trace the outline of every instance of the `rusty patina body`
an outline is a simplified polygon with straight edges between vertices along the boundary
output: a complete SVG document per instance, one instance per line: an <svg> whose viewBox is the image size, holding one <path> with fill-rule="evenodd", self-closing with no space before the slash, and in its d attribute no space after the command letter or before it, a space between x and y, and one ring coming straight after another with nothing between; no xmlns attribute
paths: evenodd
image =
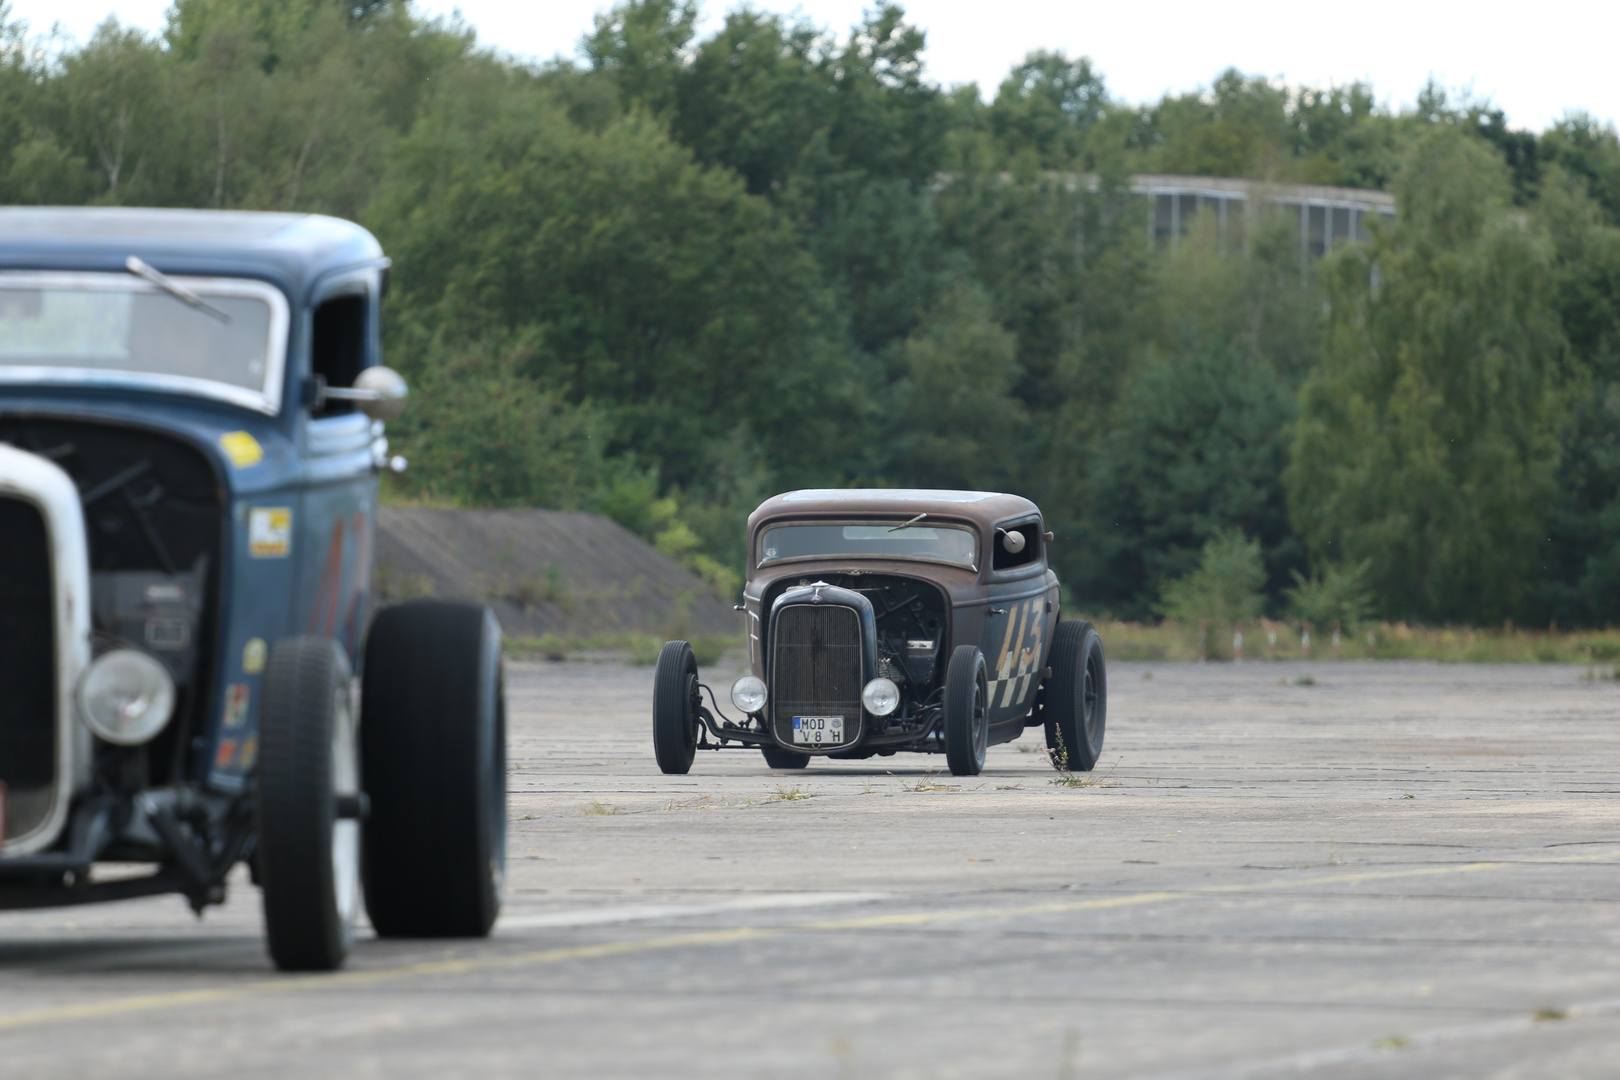
<svg viewBox="0 0 1620 1080"><path fill-rule="evenodd" d="M1028 499L1010 494L939 490L850 489L797 491L774 497L757 508L748 520L749 558L745 595L750 665L755 674L769 683L770 612L784 592L819 581L869 597L877 609L898 582L938 598L924 607L941 615L939 635L906 639L935 642L927 657L904 655L912 699L906 703L919 707L939 684L954 648L965 643L981 647L989 670L991 742L1008 741L1021 733L1032 711L1049 644L1059 616L1059 585L1045 558L1045 532L1038 507ZM772 561L762 557L762 536L768 528L794 522L857 524L904 522L920 516L927 525L955 526L971 531L978 550L971 566L924 558L886 558L862 555L792 557ZM998 546L1000 530L1022 530L1026 548L1014 559ZM861 752L860 740L827 753ZM881 634L884 610L873 613ZM910 678L912 668L932 676ZM861 739L875 734L867 723Z"/></svg>
<svg viewBox="0 0 1620 1080"><path fill-rule="evenodd" d="M1102 746L1106 705L1105 661L1096 629L1082 619L1060 623L1061 590L1047 559L1048 534L1038 506L1022 496L990 492L912 489L825 489L788 492L763 502L749 518L744 604L750 673L732 683L730 701L743 719L727 718L716 695L701 683L689 644L669 641L660 656L654 686L654 750L665 773L686 773L697 749L759 748L772 768L801 769L815 756L861 758L904 751L945 754L953 775L976 775L983 767L988 746L1018 738L1028 726L1042 726L1054 764L1066 771L1092 769Z"/></svg>

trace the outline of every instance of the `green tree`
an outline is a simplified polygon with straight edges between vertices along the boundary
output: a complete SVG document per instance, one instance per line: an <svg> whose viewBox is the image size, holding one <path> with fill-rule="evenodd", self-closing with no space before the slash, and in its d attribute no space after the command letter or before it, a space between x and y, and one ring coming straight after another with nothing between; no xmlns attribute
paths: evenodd
<svg viewBox="0 0 1620 1080"><path fill-rule="evenodd" d="M1405 159L1397 188L1401 212L1393 231L1331 258L1326 271L1332 309L1323 364L1307 384L1287 481L1293 522L1318 567L1371 562L1370 585L1383 612L1393 617L1486 622L1524 615L1533 608L1534 572L1547 538L1543 526L1557 453L1558 359L1564 344L1549 292L1550 252L1540 235L1510 210L1510 189L1503 165L1478 142L1451 128L1434 128L1418 141Z"/></svg>
<svg viewBox="0 0 1620 1080"><path fill-rule="evenodd" d="M508 348L473 342L415 364L411 408L390 427L390 438L410 462L410 470L394 484L397 490L413 497L468 506L536 506L575 508L592 502L610 472L602 457L608 429L592 406L569 403L561 393L543 388L525 373L532 355L523 345Z"/></svg>
<svg viewBox="0 0 1620 1080"><path fill-rule="evenodd" d="M1234 531L1253 536L1265 555L1259 586L1279 587L1301 556L1288 528L1286 500L1280 477L1286 462L1295 402L1271 368L1218 343L1186 342L1173 354L1143 360L1133 371L1113 425L1094 447L1090 472L1091 517L1080 584L1088 603L1110 606L1127 616L1143 616L1164 581L1190 573L1211 539Z"/></svg>
<svg viewBox="0 0 1620 1080"><path fill-rule="evenodd" d="M699 166L646 118L628 117L599 132L582 131L521 73L492 65L467 69L441 86L412 133L400 143L368 218L396 260L398 326L409 351L436 335L450 341L523 336L535 343L529 374L577 402L592 401L612 422L608 456L628 453L660 466L663 483L685 488L700 482L713 462L714 450L738 424L754 432L770 461L795 460L828 436L849 412L836 398L852 381L818 345L824 303L813 268L791 229L764 200L748 195L734 174Z"/></svg>
<svg viewBox="0 0 1620 1080"><path fill-rule="evenodd" d="M1200 549L1196 566L1185 574L1162 582L1157 610L1166 617L1186 622L1208 622L1223 630L1241 621L1255 619L1261 612L1264 600L1262 591L1266 578L1259 542L1245 537L1239 530L1223 529L1211 536Z"/></svg>
<svg viewBox="0 0 1620 1080"><path fill-rule="evenodd" d="M1019 485L1028 448L1028 418L1022 405L1012 394L1018 375L1015 337L994 322L988 300L977 286L964 282L950 290L905 344L907 375L896 388L898 429L896 469L909 483L950 488L1011 489Z"/></svg>
<svg viewBox="0 0 1620 1080"><path fill-rule="evenodd" d="M988 125L1005 160L1027 158L1030 164L1046 169L1093 168L1086 155L1087 137L1109 104L1103 80L1094 70L1089 58L1070 59L1062 52L1037 51L1029 54L1000 85L988 114Z"/></svg>
<svg viewBox="0 0 1620 1080"><path fill-rule="evenodd" d="M1328 567L1323 574L1307 578L1296 570L1291 573L1295 583L1287 592L1289 613L1296 619L1322 629L1337 625L1346 631L1353 631L1373 614L1374 598L1365 583L1372 564L1365 560L1352 566Z"/></svg>
<svg viewBox="0 0 1620 1080"><path fill-rule="evenodd" d="M1534 214L1552 243L1551 283L1559 316L1568 344L1565 365L1567 411L1561 429L1554 499L1547 524L1548 551L1543 559L1541 589L1546 617L1567 625L1600 625L1620 620L1620 232L1591 195L1589 181L1552 163L1547 169Z"/></svg>

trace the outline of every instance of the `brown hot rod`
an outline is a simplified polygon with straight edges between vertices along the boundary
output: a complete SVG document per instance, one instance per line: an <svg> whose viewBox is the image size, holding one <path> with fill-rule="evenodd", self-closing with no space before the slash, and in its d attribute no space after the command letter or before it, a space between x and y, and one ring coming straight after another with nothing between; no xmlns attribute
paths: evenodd
<svg viewBox="0 0 1620 1080"><path fill-rule="evenodd" d="M904 751L945 754L953 775L979 774L989 745L1014 740L1028 727L1042 726L1053 761L1063 771L1092 769L1102 749L1106 715L1106 671L1102 643L1089 621L1060 621L1060 589L1045 555L1049 541L1037 505L1020 496L972 491L853 489L795 491L768 499L749 518L747 579L744 593L750 673L734 681L729 698L743 718L725 717L712 691L701 683L689 643L668 641L658 658L654 694L654 746L664 773L687 773L698 749L760 748L772 769L801 769L813 755L858 759Z"/></svg>

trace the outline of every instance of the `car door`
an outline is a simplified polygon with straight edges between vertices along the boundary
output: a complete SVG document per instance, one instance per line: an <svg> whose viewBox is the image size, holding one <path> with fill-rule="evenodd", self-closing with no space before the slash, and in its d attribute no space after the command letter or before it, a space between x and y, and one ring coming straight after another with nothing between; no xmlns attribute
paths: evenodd
<svg viewBox="0 0 1620 1080"><path fill-rule="evenodd" d="M988 669L989 685L989 721L993 725L1022 717L1032 706L1043 660L1052 604L1049 596L1042 524L1038 516L1033 515L998 523L993 533L988 581L989 604L982 647Z"/></svg>
<svg viewBox="0 0 1620 1080"><path fill-rule="evenodd" d="M367 621L381 425L345 401L325 401L310 406L302 445L306 478L297 533L301 545L299 601L294 632L337 639L357 669L360 640ZM376 308L379 280L373 270L330 283L320 296L311 318L311 374L330 386L349 386L362 369L378 362Z"/></svg>

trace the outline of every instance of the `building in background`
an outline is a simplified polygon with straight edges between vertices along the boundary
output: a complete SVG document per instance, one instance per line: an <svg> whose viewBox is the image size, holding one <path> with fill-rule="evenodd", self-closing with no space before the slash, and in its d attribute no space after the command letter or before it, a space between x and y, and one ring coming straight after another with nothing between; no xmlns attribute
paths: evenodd
<svg viewBox="0 0 1620 1080"><path fill-rule="evenodd" d="M1132 191L1154 201L1148 218L1149 242L1158 250L1172 249L1200 220L1212 222L1221 240L1240 246L1262 213L1276 213L1296 223L1301 261L1320 257L1342 242L1368 239L1373 221L1394 222L1395 198L1384 192L1317 185L1267 183L1262 181L1192 176L1140 174L1131 178Z"/></svg>

